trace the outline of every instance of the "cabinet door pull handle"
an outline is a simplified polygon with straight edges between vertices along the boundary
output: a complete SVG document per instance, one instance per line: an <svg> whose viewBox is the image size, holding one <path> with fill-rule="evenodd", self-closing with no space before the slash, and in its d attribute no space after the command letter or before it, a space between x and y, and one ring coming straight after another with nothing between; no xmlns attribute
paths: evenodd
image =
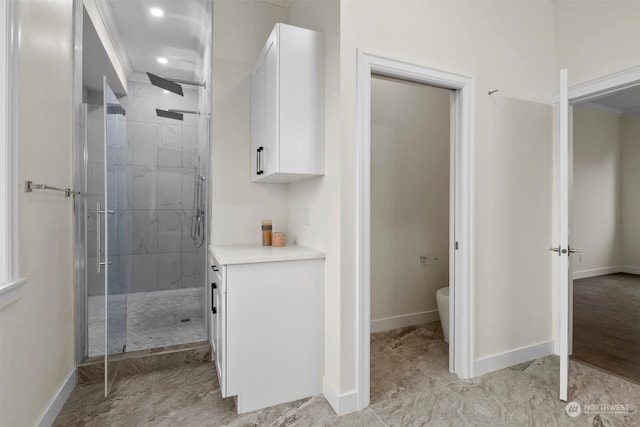
<svg viewBox="0 0 640 427"><path fill-rule="evenodd" d="M216 289L216 285L214 281L212 284L211 282L211 309L213 314L216 314L216 307L214 306L215 302L214 295L214 290Z"/></svg>
<svg viewBox="0 0 640 427"><path fill-rule="evenodd" d="M259 175L260 173L260 148L257 148L256 153L256 174Z"/></svg>
<svg viewBox="0 0 640 427"><path fill-rule="evenodd" d="M217 266L215 264L214 266L213 264L212 269L214 272L218 272L219 270Z"/></svg>
<svg viewBox="0 0 640 427"><path fill-rule="evenodd" d="M262 168L262 155L264 148L265 147L259 146L257 150L257 163L258 167L257 174L260 175L264 173L263 169Z"/></svg>

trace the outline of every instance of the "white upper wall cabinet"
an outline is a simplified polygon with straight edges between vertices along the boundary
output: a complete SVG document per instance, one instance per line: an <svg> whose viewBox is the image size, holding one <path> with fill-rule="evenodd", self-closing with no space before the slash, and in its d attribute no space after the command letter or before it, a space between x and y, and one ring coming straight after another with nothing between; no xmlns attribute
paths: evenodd
<svg viewBox="0 0 640 427"><path fill-rule="evenodd" d="M284 183L324 175L324 81L323 38L321 33L285 24L276 24L258 58L251 75L251 178L253 182Z"/></svg>

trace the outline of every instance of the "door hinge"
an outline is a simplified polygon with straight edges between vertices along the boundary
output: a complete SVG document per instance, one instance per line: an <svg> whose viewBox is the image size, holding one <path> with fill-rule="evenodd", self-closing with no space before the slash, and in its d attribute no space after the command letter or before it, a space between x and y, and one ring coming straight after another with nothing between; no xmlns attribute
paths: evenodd
<svg viewBox="0 0 640 427"><path fill-rule="evenodd" d="M454 246L455 250L458 250L459 248L459 243L460 242L456 241Z"/></svg>

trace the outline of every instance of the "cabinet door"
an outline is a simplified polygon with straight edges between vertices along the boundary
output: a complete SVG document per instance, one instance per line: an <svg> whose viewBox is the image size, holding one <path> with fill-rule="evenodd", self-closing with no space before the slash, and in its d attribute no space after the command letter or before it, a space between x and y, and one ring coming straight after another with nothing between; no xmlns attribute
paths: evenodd
<svg viewBox="0 0 640 427"><path fill-rule="evenodd" d="M216 300L216 289L215 289L218 284L216 282L216 276L213 272L209 272L209 281L210 285L207 291L208 301L211 301L211 307L209 307L210 312L209 315L210 322L209 325L209 344L211 344L211 350L214 352L211 356L211 360L216 360L216 355L218 352L218 341L217 337L218 331L218 321L217 310L216 308L218 304Z"/></svg>
<svg viewBox="0 0 640 427"><path fill-rule="evenodd" d="M215 300L217 308L216 319L216 331L215 335L216 339L216 366L222 397L228 397L226 380L227 376L226 357L226 293L222 292L221 285L216 289L215 296L216 294Z"/></svg>
<svg viewBox="0 0 640 427"><path fill-rule="evenodd" d="M213 352L212 359L215 363L222 395L223 397L227 397L226 390L226 295L226 267L221 265L215 258L210 258L211 262L209 292L211 292L210 297L211 329L210 333L211 345Z"/></svg>
<svg viewBox="0 0 640 427"><path fill-rule="evenodd" d="M264 95L264 60L259 60L253 70L251 84L251 180L254 181L258 179L262 176L262 161L264 157L264 139L265 131L264 126L265 122Z"/></svg>
<svg viewBox="0 0 640 427"><path fill-rule="evenodd" d="M228 267L228 282L226 306L227 360L227 390L230 395L238 395L238 412L244 412L311 396L322 393L323 353L323 259L304 260L232 265Z"/></svg>
<svg viewBox="0 0 640 427"><path fill-rule="evenodd" d="M262 179L275 173L279 172L279 148L278 144L279 124L280 116L279 112L278 99L279 82L278 75L278 55L276 30L271 35L267 43L264 56L264 103L263 108L264 112L263 119L264 138L263 142L264 150L262 157L263 166L262 168L264 172L261 176Z"/></svg>

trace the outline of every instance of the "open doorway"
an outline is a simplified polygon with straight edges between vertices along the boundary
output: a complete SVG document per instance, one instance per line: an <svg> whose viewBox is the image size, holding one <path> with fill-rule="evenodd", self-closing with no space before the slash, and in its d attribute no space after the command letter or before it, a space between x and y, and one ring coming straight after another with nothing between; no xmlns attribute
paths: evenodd
<svg viewBox="0 0 640 427"><path fill-rule="evenodd" d="M573 105L573 176L571 238L573 245L581 251L572 256L573 280L572 350L570 358L635 382L640 383L640 323L640 233L640 197L637 191L637 184L640 180L637 164L640 160L640 87L637 86Z"/></svg>
<svg viewBox="0 0 640 427"><path fill-rule="evenodd" d="M370 404L371 375L371 280L372 270L371 245L374 232L371 228L372 144L371 92L373 76L398 79L404 82L432 86L450 91L450 114L449 201L450 205L448 254L449 288L449 316L448 372L462 378L474 377L474 360L472 286L473 235L472 222L472 125L473 121L471 103L474 86L472 78L364 53L359 53L358 58L358 79L356 99L357 107L357 165L356 234L357 240L356 255L357 305L356 309L357 329L357 399L353 400L354 409L363 409ZM425 263L428 257L437 258L424 252Z"/></svg>
<svg viewBox="0 0 640 427"><path fill-rule="evenodd" d="M437 383L450 383L458 378L449 371L449 251L454 243L450 232L451 196L451 129L450 125L452 90L376 75L371 79L371 305L371 403L375 404L399 391L432 387Z"/></svg>

